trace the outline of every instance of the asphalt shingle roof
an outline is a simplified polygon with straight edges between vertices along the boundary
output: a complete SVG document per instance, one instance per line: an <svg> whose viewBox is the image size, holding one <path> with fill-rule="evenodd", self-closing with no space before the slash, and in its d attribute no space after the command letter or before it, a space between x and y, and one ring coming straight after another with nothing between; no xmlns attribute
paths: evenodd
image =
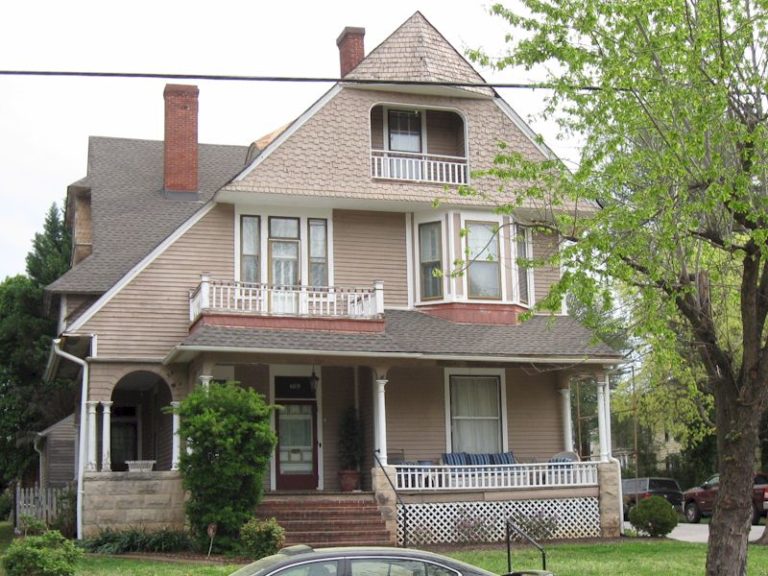
<svg viewBox="0 0 768 576"><path fill-rule="evenodd" d="M532 362L539 358L555 356L576 359L604 357L608 360L615 360L621 356L607 345L594 341L592 333L573 318L562 316L537 316L519 325L493 325L459 324L425 314L417 311L387 310L385 314L385 331L380 333L349 333L345 332L262 329L203 325L196 330L181 344L180 349L189 348L253 349L282 351L309 350L342 353L379 353L451 356L500 357L531 357Z"/></svg>
<svg viewBox="0 0 768 576"><path fill-rule="evenodd" d="M167 197L163 191L163 142L120 138L91 137L89 141L88 175L75 185L91 188L91 212L93 224L93 253L50 285L47 290L59 293L103 293L109 289L136 264L206 203L218 189L240 171L244 165L247 147L199 144L199 194L196 200Z"/></svg>

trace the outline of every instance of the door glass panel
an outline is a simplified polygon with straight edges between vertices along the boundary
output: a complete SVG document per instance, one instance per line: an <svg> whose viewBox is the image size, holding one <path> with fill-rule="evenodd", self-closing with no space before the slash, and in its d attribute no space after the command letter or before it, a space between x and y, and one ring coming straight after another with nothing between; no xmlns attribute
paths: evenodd
<svg viewBox="0 0 768 576"><path fill-rule="evenodd" d="M314 442L313 419L313 406L304 404L288 404L279 412L279 427L278 431L280 459L280 470L282 475L301 474L313 474L313 448Z"/></svg>

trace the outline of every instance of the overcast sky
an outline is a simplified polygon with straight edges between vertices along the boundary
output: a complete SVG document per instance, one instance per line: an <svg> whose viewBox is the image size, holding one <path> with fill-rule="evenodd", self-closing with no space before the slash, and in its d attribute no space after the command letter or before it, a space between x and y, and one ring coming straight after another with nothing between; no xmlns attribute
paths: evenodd
<svg viewBox="0 0 768 576"><path fill-rule="evenodd" d="M77 0L6 0L1 11L4 29L0 35L0 69L239 75L338 77L340 64L335 40L345 26L364 26L366 53L375 47L418 9L461 53L467 48L483 47L493 54L504 49L505 22L488 14L489 2L478 0L387 0L383 2L328 0L249 0L135 0L128 2ZM54 201L62 205L67 185L85 176L88 135L154 139L163 138L163 88L167 80L100 79L0 76L0 194L4 202L0 214L0 279L25 271L24 259L35 232L40 232L47 209ZM331 86L326 84L190 81L200 87L199 140L206 143L246 145L298 116ZM552 126L530 118L540 110L543 92L500 90L501 94L561 156L575 158L574 146L557 143ZM533 77L514 71L497 72L479 70L488 81L525 82Z"/></svg>

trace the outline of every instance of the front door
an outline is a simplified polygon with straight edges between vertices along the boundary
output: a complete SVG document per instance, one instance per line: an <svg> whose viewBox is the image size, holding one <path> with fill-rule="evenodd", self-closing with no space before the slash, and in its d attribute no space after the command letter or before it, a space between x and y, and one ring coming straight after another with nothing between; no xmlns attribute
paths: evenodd
<svg viewBox="0 0 768 576"><path fill-rule="evenodd" d="M277 449L277 490L289 490L316 489L318 485L317 444L317 408L315 399L306 397L314 394L308 377L276 377L276 402L282 407L276 411L276 424L278 440Z"/></svg>

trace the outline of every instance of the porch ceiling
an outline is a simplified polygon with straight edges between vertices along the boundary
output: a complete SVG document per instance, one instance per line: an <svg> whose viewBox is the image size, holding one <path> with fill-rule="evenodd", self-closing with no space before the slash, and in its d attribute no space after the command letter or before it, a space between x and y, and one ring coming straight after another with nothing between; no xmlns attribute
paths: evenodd
<svg viewBox="0 0 768 576"><path fill-rule="evenodd" d="M421 359L456 359L486 361L535 362L558 362L604 364L621 362L621 355L607 345L594 342L594 335L573 318L540 316L518 325L494 325L460 324L415 311L385 310L385 330L381 333L361 333L244 328L220 326L201 326L167 356L165 362L183 362L202 352L269 352L294 355L319 354L330 356L362 356Z"/></svg>

